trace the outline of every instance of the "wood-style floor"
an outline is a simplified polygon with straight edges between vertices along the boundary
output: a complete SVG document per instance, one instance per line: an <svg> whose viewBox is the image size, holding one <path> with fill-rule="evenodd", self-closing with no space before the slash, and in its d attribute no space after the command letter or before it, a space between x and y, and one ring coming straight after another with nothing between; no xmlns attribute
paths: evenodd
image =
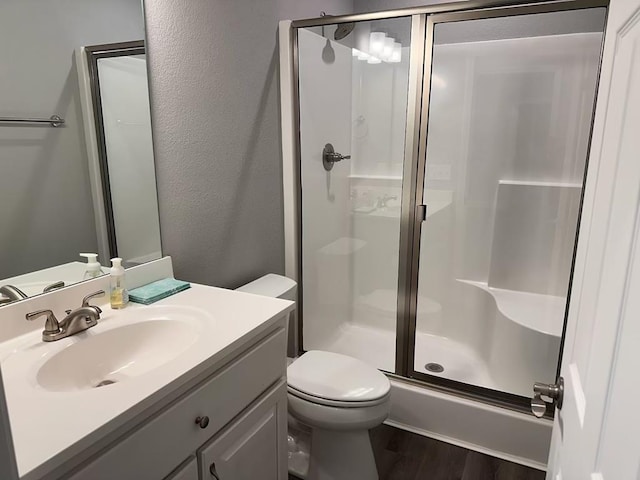
<svg viewBox="0 0 640 480"><path fill-rule="evenodd" d="M545 472L530 468L408 432L385 425L381 425L370 432L371 439L380 480L544 480ZM290 475L290 480L296 479Z"/></svg>

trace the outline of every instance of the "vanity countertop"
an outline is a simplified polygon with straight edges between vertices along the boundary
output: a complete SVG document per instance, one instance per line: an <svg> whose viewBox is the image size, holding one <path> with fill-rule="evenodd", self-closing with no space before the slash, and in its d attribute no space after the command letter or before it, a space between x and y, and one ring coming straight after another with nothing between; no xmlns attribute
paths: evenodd
<svg viewBox="0 0 640 480"><path fill-rule="evenodd" d="M267 329L293 308L293 302L193 284L192 288L148 306L131 303L127 308L117 311L101 305L103 312L97 326L73 336L51 343L42 342L40 329L0 344L0 359L18 469L21 479L29 480L40 478L144 412L149 407L213 367L222 363L226 356ZM137 376L99 388L85 388L68 381L48 388L42 386L43 365L57 354L93 337L122 327L152 320L161 322L170 318L173 311L185 313L198 335L185 339L185 346L168 361ZM101 363L100 350L96 348L92 362ZM173 338L165 338L166 345L172 345Z"/></svg>

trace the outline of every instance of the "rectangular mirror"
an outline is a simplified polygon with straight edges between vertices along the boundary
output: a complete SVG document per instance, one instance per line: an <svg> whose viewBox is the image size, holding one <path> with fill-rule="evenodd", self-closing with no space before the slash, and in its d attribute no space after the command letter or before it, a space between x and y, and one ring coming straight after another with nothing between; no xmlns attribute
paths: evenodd
<svg viewBox="0 0 640 480"><path fill-rule="evenodd" d="M43 2L32 0L4 0L0 6L0 61L5 67L0 78L0 263L0 306L108 272L109 258L120 256L126 267L161 258L160 237L145 58L143 12L139 0L74 0ZM82 258L80 254L96 254L100 267L87 267L94 257Z"/></svg>

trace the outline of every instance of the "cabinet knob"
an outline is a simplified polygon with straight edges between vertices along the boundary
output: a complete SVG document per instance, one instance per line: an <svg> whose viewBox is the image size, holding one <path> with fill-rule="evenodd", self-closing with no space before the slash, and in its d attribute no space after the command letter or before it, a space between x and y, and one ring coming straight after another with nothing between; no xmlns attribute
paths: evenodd
<svg viewBox="0 0 640 480"><path fill-rule="evenodd" d="M204 416L200 417L200 416L195 419L195 423L200 426L201 429L205 429L209 424L209 418L208 416Z"/></svg>
<svg viewBox="0 0 640 480"><path fill-rule="evenodd" d="M211 474L215 480L220 480L220 478L216 470L215 462L211 464L209 470Z"/></svg>

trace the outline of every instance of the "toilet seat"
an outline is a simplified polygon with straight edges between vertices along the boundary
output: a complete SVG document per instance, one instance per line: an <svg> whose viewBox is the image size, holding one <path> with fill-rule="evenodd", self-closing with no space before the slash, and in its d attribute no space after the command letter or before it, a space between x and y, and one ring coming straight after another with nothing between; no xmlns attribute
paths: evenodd
<svg viewBox="0 0 640 480"><path fill-rule="evenodd" d="M386 376L376 369L357 359L344 355L331 352L313 350L307 352L293 362L287 369L288 387L289 393L301 399L317 404L342 408L353 408L374 406L387 402L390 392L390 383Z"/></svg>
<svg viewBox="0 0 640 480"><path fill-rule="evenodd" d="M318 428L335 431L346 431L367 430L380 424L387 418L390 407L389 395L383 402L376 405L357 408L346 408L331 406L305 400L289 392L288 397L288 406L290 414L297 420L313 429Z"/></svg>
<svg viewBox="0 0 640 480"><path fill-rule="evenodd" d="M305 393L294 388L295 387L288 386L288 393L298 398L320 405L342 408L361 408L378 405L387 402L391 394L389 393L377 399L365 401L344 401L329 399Z"/></svg>

